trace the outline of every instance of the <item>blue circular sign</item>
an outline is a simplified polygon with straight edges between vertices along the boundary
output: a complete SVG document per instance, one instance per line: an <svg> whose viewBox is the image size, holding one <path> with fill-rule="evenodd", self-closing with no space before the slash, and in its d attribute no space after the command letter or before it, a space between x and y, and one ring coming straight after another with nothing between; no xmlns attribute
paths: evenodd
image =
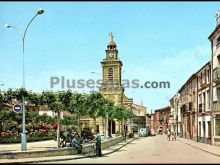
<svg viewBox="0 0 220 165"><path fill-rule="evenodd" d="M22 110L22 105L18 104L15 104L13 107L13 111L17 113L21 112Z"/></svg>

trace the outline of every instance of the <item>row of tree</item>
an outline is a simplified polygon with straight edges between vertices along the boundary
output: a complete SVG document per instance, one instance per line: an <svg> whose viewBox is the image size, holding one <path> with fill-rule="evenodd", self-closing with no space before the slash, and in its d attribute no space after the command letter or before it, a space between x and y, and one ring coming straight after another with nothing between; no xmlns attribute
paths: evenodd
<svg viewBox="0 0 220 165"><path fill-rule="evenodd" d="M19 102L22 102L22 95L24 95L25 99L26 106L31 105L37 107L43 106L47 106L49 109L54 111L57 115L56 122L58 123L57 134L58 143L59 145L60 133L60 121L61 123L60 114L63 111L68 111L71 115L66 117L64 121L67 125L69 124L73 124L75 117L78 119L77 124L78 124L79 132L81 132L80 125L80 119L83 117L88 117L93 118L94 122L94 131L96 126L96 118L100 117L107 118L107 115L109 120L116 119L120 121L126 120L132 117L133 115L132 111L120 105L116 105L111 101L105 98L98 92L92 91L88 94L74 92L70 90L64 91L43 91L42 93L38 93L31 91L27 91L22 88L16 89L11 89L11 88L6 91L0 91L0 109L4 110L4 103L11 104L14 98ZM8 119L0 119L3 122ZM74 117L70 116L73 115Z"/></svg>

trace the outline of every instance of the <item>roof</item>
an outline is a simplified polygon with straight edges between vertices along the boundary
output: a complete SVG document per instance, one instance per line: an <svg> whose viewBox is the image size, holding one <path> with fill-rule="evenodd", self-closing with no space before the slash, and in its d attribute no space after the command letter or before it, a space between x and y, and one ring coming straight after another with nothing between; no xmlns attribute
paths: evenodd
<svg viewBox="0 0 220 165"><path fill-rule="evenodd" d="M209 65L211 65L211 61L210 61L206 63L203 67L198 70L195 74L197 74L204 68Z"/></svg>
<svg viewBox="0 0 220 165"><path fill-rule="evenodd" d="M168 107L165 107L155 110L155 112L164 111L170 111L170 106L166 106Z"/></svg>
<svg viewBox="0 0 220 165"><path fill-rule="evenodd" d="M220 30L220 25L219 23L217 27L216 25L216 27L209 37L208 38L210 41L214 39L212 38L215 37L218 33Z"/></svg>
<svg viewBox="0 0 220 165"><path fill-rule="evenodd" d="M189 80L190 82L196 75L196 73L193 73L190 77L182 86L178 91L179 94L181 90L182 92L182 90L185 86L188 82L189 84Z"/></svg>
<svg viewBox="0 0 220 165"><path fill-rule="evenodd" d="M109 46L116 46L116 43L114 41L110 41L108 45Z"/></svg>

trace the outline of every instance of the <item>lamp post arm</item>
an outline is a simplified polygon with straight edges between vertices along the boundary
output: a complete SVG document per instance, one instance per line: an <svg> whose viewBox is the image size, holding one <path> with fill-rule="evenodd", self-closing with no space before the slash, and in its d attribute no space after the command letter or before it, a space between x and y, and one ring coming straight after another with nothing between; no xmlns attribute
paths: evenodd
<svg viewBox="0 0 220 165"><path fill-rule="evenodd" d="M23 42L23 54L24 52L24 43L27 30L31 23L35 18L38 14L39 13L35 14L35 16L31 19L26 28L24 32L24 34L22 38Z"/></svg>
<svg viewBox="0 0 220 165"><path fill-rule="evenodd" d="M10 27L16 30L19 34L22 40L23 43L23 34L17 27L10 25Z"/></svg>

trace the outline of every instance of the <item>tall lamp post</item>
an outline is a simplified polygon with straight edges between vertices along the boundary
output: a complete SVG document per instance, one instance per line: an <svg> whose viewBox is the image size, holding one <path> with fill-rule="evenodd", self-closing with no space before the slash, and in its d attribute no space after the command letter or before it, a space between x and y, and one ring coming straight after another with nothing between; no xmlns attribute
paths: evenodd
<svg viewBox="0 0 220 165"><path fill-rule="evenodd" d="M44 10L42 9L38 9L36 13L32 19L31 19L26 28L23 34L17 27L7 24L5 24L5 27L8 28L12 28L16 30L21 35L22 41L22 53L23 57L22 55L23 67L23 89L25 92L25 70L24 63L25 65L24 56L24 50L25 38L27 30L31 23L36 17L37 16L44 13ZM27 141L25 129L25 102L24 91L22 94L22 102L23 106L22 115L22 127L21 144L21 151L26 151L27 149L27 145L26 143Z"/></svg>

